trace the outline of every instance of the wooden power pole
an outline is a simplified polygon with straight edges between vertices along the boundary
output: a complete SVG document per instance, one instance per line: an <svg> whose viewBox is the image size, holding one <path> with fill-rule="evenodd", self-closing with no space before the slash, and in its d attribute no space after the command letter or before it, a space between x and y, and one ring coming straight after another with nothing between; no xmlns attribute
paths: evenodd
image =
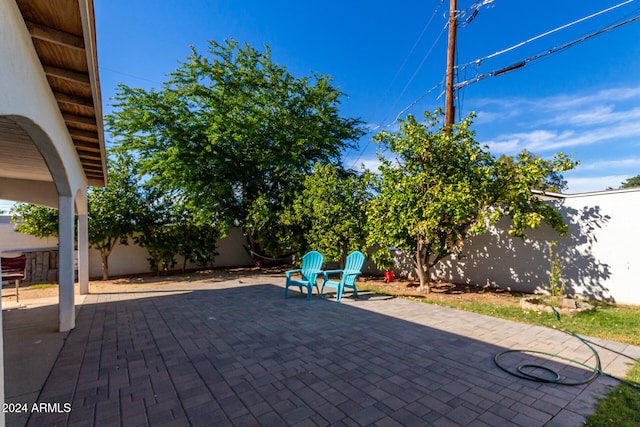
<svg viewBox="0 0 640 427"><path fill-rule="evenodd" d="M455 119L454 94L454 80L455 74L454 70L455 62L455 49L456 41L457 19L457 0L450 0L449 30L448 35L447 63L445 93L445 128L447 132L451 132Z"/></svg>

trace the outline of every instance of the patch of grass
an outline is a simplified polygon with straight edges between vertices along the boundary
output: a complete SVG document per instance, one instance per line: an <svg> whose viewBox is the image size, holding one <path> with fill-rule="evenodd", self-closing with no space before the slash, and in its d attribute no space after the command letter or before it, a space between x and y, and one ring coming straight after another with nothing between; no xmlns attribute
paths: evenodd
<svg viewBox="0 0 640 427"><path fill-rule="evenodd" d="M428 303L501 318L536 325L568 330L578 334L601 338L633 345L640 345L640 307L639 307L594 302L595 310L582 312L574 316L562 316L559 323L551 313L530 311L524 311L519 307L480 302L435 300L427 297L414 299Z"/></svg>
<svg viewBox="0 0 640 427"><path fill-rule="evenodd" d="M584 425L588 427L630 426L640 426L640 359L632 367L629 371L626 377L627 381L635 383L635 387L630 384L622 383L618 386L605 398L600 400L596 408L596 413L588 417Z"/></svg>
<svg viewBox="0 0 640 427"><path fill-rule="evenodd" d="M54 288L58 286L59 285L53 284L34 284L27 287L25 288L28 289L45 289Z"/></svg>

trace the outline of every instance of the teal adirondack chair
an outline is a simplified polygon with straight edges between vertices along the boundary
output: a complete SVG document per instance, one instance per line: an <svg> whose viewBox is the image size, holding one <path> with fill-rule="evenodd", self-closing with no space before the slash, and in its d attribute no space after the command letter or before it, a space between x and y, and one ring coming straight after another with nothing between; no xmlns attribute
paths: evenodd
<svg viewBox="0 0 640 427"><path fill-rule="evenodd" d="M346 287L353 289L354 294L357 298L358 294L355 282L356 278L360 275L366 257L360 251L355 251L347 256L344 269L340 270L328 270L323 273L323 280L322 287L320 291L320 296L323 297L324 286L334 287L337 291L336 299L339 303ZM329 280L329 275L337 275L340 274L341 276L339 281L335 281Z"/></svg>
<svg viewBox="0 0 640 427"><path fill-rule="evenodd" d="M307 288L307 299L310 300L312 295L312 289L314 285L320 294L316 280L318 276L322 274L322 267L324 262L324 258L322 254L316 251L311 251L303 256L301 269L286 271L285 298L287 298L289 286L299 286L301 294L303 286ZM301 278L293 278L293 276L300 274Z"/></svg>

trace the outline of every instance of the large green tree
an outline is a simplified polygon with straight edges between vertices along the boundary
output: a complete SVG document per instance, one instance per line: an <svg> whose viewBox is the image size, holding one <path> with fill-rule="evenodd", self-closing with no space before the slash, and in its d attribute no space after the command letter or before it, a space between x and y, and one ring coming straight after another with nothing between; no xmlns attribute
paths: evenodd
<svg viewBox="0 0 640 427"><path fill-rule="evenodd" d="M181 63L161 89L148 91L120 85L117 92L113 113L105 119L120 148L135 151L142 164L142 172L150 177L152 183L179 192L194 206L223 222L226 227L241 225L252 250L259 253L264 246L275 247L283 228L272 222L291 203L305 176L311 173L316 162L337 162L342 150L352 145L363 133L359 119L341 117L339 113L340 98L344 95L332 83L329 77L317 74L299 78L273 62L268 46L263 52L231 40L221 44L211 41L206 54L201 54L194 49L185 62ZM260 225L271 222L270 228Z"/></svg>
<svg viewBox="0 0 640 427"><path fill-rule="evenodd" d="M289 214L289 222L303 227L306 241L306 248L320 251L328 261L338 261L343 265L348 254L355 250L366 251L367 208L372 195L372 187L375 177L369 172L360 173L345 170L335 164L316 164L313 174L307 176Z"/></svg>
<svg viewBox="0 0 640 427"><path fill-rule="evenodd" d="M401 121L400 131L395 133L381 132L373 138L384 148L379 152L380 166L380 192L372 202L369 218L369 244L381 247L372 257L380 264L389 263L391 257L390 248L395 248L410 254L422 288L429 291L430 269L446 256L459 253L465 240L471 235L485 232L488 225L507 215L512 219L509 235L524 237L526 228L536 228L544 221L561 233L566 233L567 227L558 211L541 200L533 191L552 173L558 173L573 168L577 163L560 153L549 162L524 151L514 162L498 161L474 139L474 134L470 129L472 115L455 126L452 132L445 132L440 125L442 116L439 110L435 114L425 113L426 123L418 122L412 115Z"/></svg>
<svg viewBox="0 0 640 427"><path fill-rule="evenodd" d="M548 171L548 175L541 178L539 183L535 184L533 188L540 191L561 193L568 188L568 184L560 171L553 167L553 160L543 159L539 156L527 150L524 150L516 156L501 155L498 159L499 162L506 162L510 168L515 168L524 161L528 163L537 163L537 167L541 166Z"/></svg>

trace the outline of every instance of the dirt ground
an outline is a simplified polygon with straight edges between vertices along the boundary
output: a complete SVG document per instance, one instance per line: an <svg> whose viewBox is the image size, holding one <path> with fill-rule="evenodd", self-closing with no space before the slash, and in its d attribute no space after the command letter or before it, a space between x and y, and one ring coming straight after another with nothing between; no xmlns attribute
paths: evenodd
<svg viewBox="0 0 640 427"><path fill-rule="evenodd" d="M284 270L278 269L263 271L256 268L239 268L237 269L223 269L209 270L162 276L142 275L120 277L105 281L99 280L91 280L89 284L90 292L123 292L148 288L211 280L223 280L245 275L258 275L263 274L284 277ZM496 304L509 305L518 305L518 301L511 296L519 297L524 294L490 287L479 287L468 285L456 285L449 283L434 283L429 296L433 300L465 301L479 301ZM419 297L427 296L420 290L417 281L396 278L392 283L385 283L382 277L372 276L363 276L357 282L359 289L375 289L385 293L398 296ZM20 301L39 298L54 297L58 295L57 285L35 285L20 287ZM5 287L2 292L3 300L10 301L15 301L15 290L10 287ZM76 294L79 293L76 283Z"/></svg>
<svg viewBox="0 0 640 427"><path fill-rule="evenodd" d="M461 302L465 301L472 302L483 302L495 304L518 306L520 301L511 297L521 297L525 294L488 286L482 287L470 285L458 285L444 282L432 283L430 287L430 293L428 294L420 289L419 282L405 279L395 279L389 283L384 282L383 278L373 277L364 277L358 282L358 288L365 288L375 289L390 294L398 296L415 297L427 297L432 300L441 301Z"/></svg>

